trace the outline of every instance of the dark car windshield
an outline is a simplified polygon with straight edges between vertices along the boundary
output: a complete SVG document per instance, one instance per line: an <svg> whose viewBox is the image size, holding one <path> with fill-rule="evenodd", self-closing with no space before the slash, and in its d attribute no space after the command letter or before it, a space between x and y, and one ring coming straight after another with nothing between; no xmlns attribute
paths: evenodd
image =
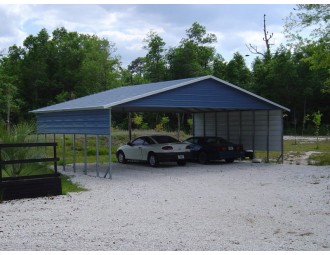
<svg viewBox="0 0 330 255"><path fill-rule="evenodd" d="M160 144L169 143L175 143L179 142L178 140L170 136L152 136L152 137L156 142Z"/></svg>

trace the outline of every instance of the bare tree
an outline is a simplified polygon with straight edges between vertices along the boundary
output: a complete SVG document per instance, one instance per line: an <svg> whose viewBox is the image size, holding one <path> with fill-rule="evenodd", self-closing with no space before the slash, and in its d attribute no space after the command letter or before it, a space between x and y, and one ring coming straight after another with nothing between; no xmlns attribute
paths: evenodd
<svg viewBox="0 0 330 255"><path fill-rule="evenodd" d="M269 34L269 33L266 28L266 14L264 14L264 34L263 41L265 42L266 46L266 52L263 52L259 51L257 46L250 43L249 45L246 44L247 47L252 54L258 54L264 56L262 57L266 57L266 55L270 55L270 46L274 44L272 44L271 45L270 40L273 36L273 33Z"/></svg>

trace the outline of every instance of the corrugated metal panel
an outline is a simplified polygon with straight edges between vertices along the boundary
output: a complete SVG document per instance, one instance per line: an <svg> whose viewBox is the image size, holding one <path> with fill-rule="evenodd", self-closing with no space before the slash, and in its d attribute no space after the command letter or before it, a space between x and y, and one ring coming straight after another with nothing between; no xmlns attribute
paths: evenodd
<svg viewBox="0 0 330 255"><path fill-rule="evenodd" d="M109 122L109 110L107 109L105 110L74 111L61 112L43 113L37 114L37 133L43 133L66 134L90 134L107 135L110 133Z"/></svg>
<svg viewBox="0 0 330 255"><path fill-rule="evenodd" d="M241 142L246 150L252 150L253 148L254 129L253 120L253 111L243 111L242 113L241 122L242 120L241 129Z"/></svg>
<svg viewBox="0 0 330 255"><path fill-rule="evenodd" d="M204 124L204 117L202 113L194 114L195 123L194 124L195 135L216 135L224 138L232 142L243 144L245 150L260 150L281 151L282 147L282 110L273 110L271 111L234 111L211 113L205 114L206 123ZM211 125L215 125L216 131ZM206 127L205 134L204 131L204 125Z"/></svg>
<svg viewBox="0 0 330 255"><path fill-rule="evenodd" d="M225 139L228 139L228 113L226 112L217 112L216 119L217 117L217 133L216 131L217 136L221 137Z"/></svg>
<svg viewBox="0 0 330 255"><path fill-rule="evenodd" d="M282 110L277 110L275 111L269 111L269 142L270 150L279 151L281 150L282 146L283 123L283 121Z"/></svg>
<svg viewBox="0 0 330 255"><path fill-rule="evenodd" d="M229 117L228 115L229 123L229 136L228 140L234 143L240 143L240 113L239 111L235 111L233 112L229 112Z"/></svg>
<svg viewBox="0 0 330 255"><path fill-rule="evenodd" d="M237 109L245 110L252 109L278 109L275 106L232 87L213 79L208 79L199 81L189 85L177 88L175 90L171 90L132 101L114 107L114 111L117 107L121 108L130 107L130 108L135 107L138 112L139 107L158 107L175 109L176 108L198 108L199 110L220 109L228 110Z"/></svg>
<svg viewBox="0 0 330 255"><path fill-rule="evenodd" d="M263 150L267 149L267 138L268 140L267 133L267 128L268 124L267 119L267 111L256 111L255 114L255 149L258 150Z"/></svg>
<svg viewBox="0 0 330 255"><path fill-rule="evenodd" d="M216 125L215 121L216 113L214 112L212 113L205 113L205 135L208 136L215 136L216 134Z"/></svg>
<svg viewBox="0 0 330 255"><path fill-rule="evenodd" d="M194 128L193 126L194 133L193 131L194 136L204 136L204 114L202 113L195 113L193 116L194 124Z"/></svg>

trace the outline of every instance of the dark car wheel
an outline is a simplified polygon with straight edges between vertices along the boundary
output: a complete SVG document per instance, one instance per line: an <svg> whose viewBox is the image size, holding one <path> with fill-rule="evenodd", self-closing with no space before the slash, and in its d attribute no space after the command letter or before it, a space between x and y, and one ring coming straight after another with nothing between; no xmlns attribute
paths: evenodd
<svg viewBox="0 0 330 255"><path fill-rule="evenodd" d="M157 157L154 153L150 153L148 158L148 162L151 167L157 167L159 164Z"/></svg>
<svg viewBox="0 0 330 255"><path fill-rule="evenodd" d="M178 160L177 163L179 166L185 166L186 165L186 161L184 160Z"/></svg>
<svg viewBox="0 0 330 255"><path fill-rule="evenodd" d="M198 158L198 162L202 164L207 164L208 162L208 157L206 152L203 151L199 153Z"/></svg>
<svg viewBox="0 0 330 255"><path fill-rule="evenodd" d="M125 164L127 162L125 157L125 153L124 155L123 151L119 151L117 154L117 161L120 163Z"/></svg>
<svg viewBox="0 0 330 255"><path fill-rule="evenodd" d="M229 158L225 159L225 162L228 163L233 163L234 161L234 159L232 158Z"/></svg>

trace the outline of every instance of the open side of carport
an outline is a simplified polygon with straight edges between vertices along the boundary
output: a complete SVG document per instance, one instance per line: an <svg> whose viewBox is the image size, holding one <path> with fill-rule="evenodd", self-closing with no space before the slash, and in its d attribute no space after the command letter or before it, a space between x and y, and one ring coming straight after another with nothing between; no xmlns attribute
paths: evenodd
<svg viewBox="0 0 330 255"><path fill-rule="evenodd" d="M139 85L121 87L39 109L33 111L37 118L37 134L55 134L72 134L74 143L76 134L85 134L85 145L87 133L96 135L96 146L98 142L98 135L107 135L109 143L109 166L104 178L108 175L111 179L111 118L112 112L164 112L191 113L193 117L193 135L214 135L221 136L233 142L242 143L246 149L267 151L267 159L270 151L280 151L283 156L283 111L289 111L289 109L275 103L213 76L200 77ZM86 147L84 151L85 159L85 174L86 172ZM65 143L63 149L63 158L65 155Z"/></svg>

